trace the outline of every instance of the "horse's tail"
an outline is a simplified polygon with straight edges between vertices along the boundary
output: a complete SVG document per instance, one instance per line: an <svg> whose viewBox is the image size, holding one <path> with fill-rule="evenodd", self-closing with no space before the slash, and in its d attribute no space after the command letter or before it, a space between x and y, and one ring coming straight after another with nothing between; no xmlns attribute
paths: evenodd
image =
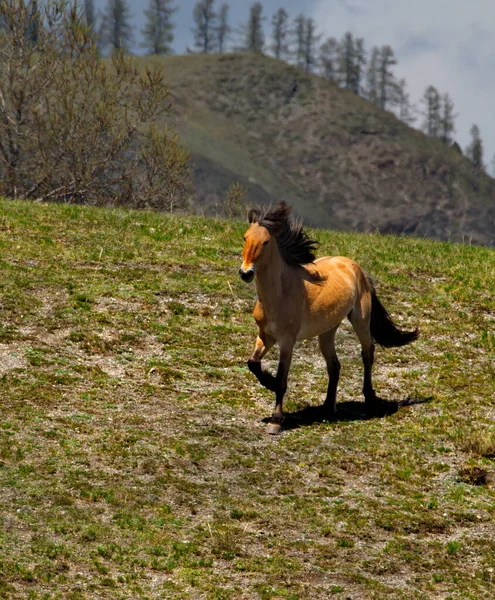
<svg viewBox="0 0 495 600"><path fill-rule="evenodd" d="M396 347L408 344L417 339L419 335L419 329L417 328L413 331L405 331L401 330L395 325L387 311L378 298L372 281L369 277L368 279L371 289L372 300L370 328L372 339L377 343L385 347Z"/></svg>

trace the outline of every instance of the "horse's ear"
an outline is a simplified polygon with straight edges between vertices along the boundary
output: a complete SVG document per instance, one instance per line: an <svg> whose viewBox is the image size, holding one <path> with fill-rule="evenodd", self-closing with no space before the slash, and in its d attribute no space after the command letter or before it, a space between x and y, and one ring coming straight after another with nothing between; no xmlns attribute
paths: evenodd
<svg viewBox="0 0 495 600"><path fill-rule="evenodd" d="M251 224L259 221L260 216L261 212L259 208L251 208L248 213L247 217L249 224Z"/></svg>

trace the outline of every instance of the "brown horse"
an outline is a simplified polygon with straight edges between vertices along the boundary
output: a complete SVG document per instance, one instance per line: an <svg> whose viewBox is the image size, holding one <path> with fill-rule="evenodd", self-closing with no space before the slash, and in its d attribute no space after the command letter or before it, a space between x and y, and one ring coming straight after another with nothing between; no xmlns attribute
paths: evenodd
<svg viewBox="0 0 495 600"><path fill-rule="evenodd" d="M348 317L361 344L364 369L364 382L363 391L366 409L373 414L380 402L372 386L372 371L375 343L388 347L402 346L415 340L419 334L418 329L408 332L398 329L377 297L372 281L357 263L347 257L325 257L315 260L314 253L317 243L309 238L302 228L302 222L290 217L291 208L283 201L274 206L249 210L248 219L250 225L244 236L243 261L238 275L247 283L255 279L258 298L253 314L259 329L254 351L248 362L248 367L261 384L276 394L275 409L266 431L272 434L280 433L283 417L283 402L294 346L297 341L318 336L320 348L326 361L329 380L326 399L323 408L329 418L335 413L336 395L340 369L334 343L336 331L343 320ZM280 350L278 369L275 377L262 368L261 360L276 342Z"/></svg>

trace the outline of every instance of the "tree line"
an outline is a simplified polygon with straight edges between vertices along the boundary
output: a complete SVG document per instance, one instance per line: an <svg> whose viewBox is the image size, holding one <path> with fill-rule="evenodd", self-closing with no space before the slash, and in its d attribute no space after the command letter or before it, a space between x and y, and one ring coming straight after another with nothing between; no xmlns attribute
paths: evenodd
<svg viewBox="0 0 495 600"><path fill-rule="evenodd" d="M448 93L441 93L432 85L428 86L421 99L419 107L411 103L405 79L398 79L393 70L398 63L391 45L374 46L367 51L364 39L347 32L340 40L334 37L322 38L313 19L301 13L292 20L285 8L279 8L270 18L270 44L266 43L265 28L267 20L261 2L255 2L249 7L247 20L235 29L229 22L230 5L225 1L217 7L216 0L196 0L192 16L194 45L188 52L206 53L243 52L268 53L281 60L294 64L307 71L319 74L339 86L368 100L380 108L393 111L402 120L411 126L421 118L420 127L428 136L439 139L450 147L454 142L456 112L453 99ZM126 0L108 0L105 8L98 21L93 0L85 0L84 6L87 23L93 30L102 51L129 48L133 42L134 30ZM142 33L141 49L150 54L172 54L175 26L173 18L178 7L173 0L150 0L144 12L146 20ZM470 132L472 140L464 152L478 169L484 169L483 148L479 126L473 125Z"/></svg>

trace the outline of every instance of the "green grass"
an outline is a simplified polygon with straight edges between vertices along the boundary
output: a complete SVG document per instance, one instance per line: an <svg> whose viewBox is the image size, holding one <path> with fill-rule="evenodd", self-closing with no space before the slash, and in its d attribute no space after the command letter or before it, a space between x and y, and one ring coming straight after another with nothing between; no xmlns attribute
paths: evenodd
<svg viewBox="0 0 495 600"><path fill-rule="evenodd" d="M340 418L333 422L305 422L275 438L265 435L262 419L271 413L273 399L244 368L256 334L251 315L255 291L237 278L244 223L137 212L0 201L0 394L2 410L0 435L0 597L18 599L162 598L167 599L290 599L361 598L365 599L488 598L493 590L495 491L494 375L495 255L491 249L385 236L316 232L323 253L353 256L375 278L379 296L401 326L421 326L421 339L407 348L376 351L375 383L378 393L386 399L431 398L429 402L401 409L388 417L364 420L352 402L360 402L361 370L358 343L346 324L337 337L342 370L339 392ZM313 341L299 345L291 372L286 407L289 414L322 402L326 386L325 366Z"/></svg>

